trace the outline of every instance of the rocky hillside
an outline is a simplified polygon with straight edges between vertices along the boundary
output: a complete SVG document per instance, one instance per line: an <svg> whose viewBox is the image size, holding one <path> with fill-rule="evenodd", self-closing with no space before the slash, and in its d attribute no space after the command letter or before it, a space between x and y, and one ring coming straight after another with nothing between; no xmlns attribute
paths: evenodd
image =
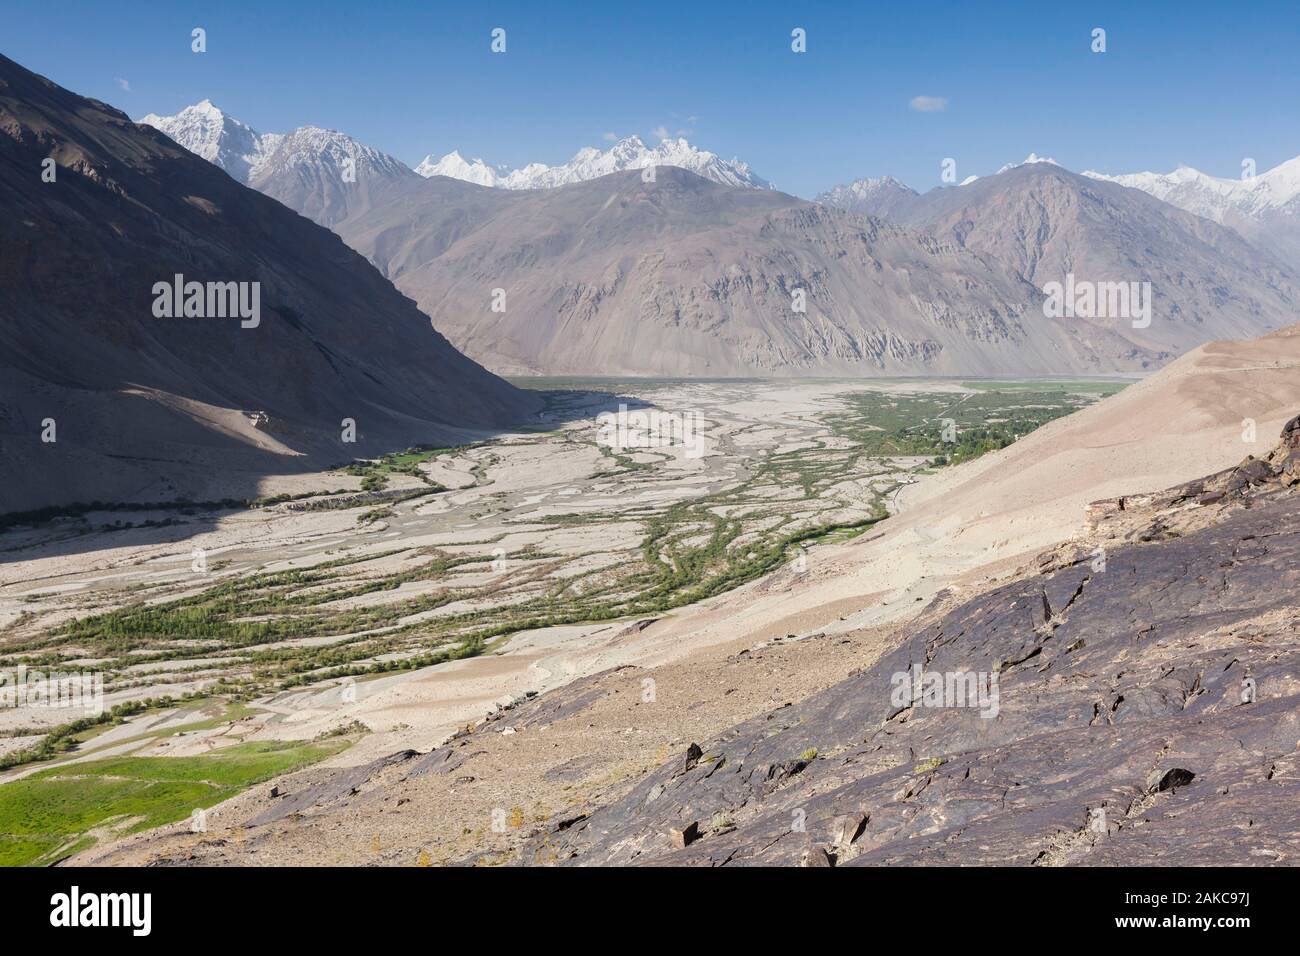
<svg viewBox="0 0 1300 956"><path fill-rule="evenodd" d="M1295 595L1300 575L1300 420L1296 417L1271 455L1159 494L1097 503L1090 538L1043 555L1038 572L964 603L867 668L805 701L772 711L679 753L617 801L586 816L557 821L525 850L524 862L704 865L797 864L814 866L924 864L1103 865L1292 863L1300 820L1300 701L1294 675L1300 662Z"/></svg>
<svg viewBox="0 0 1300 956"><path fill-rule="evenodd" d="M1150 283L1153 302L1149 328L1080 314L1065 321L1084 342L1112 333L1129 346L1131 357L1145 364L1160 364L1209 339L1246 338L1293 323L1300 308L1300 278L1267 247L1257 248L1229 228L1179 209L1146 193L1072 173L1049 161L1028 162L958 187L934 189L922 195L907 196L896 189L880 189L859 195L851 207L925 232L1004 264L1039 289L1066 281Z"/></svg>
<svg viewBox="0 0 1300 956"><path fill-rule="evenodd" d="M456 346L497 372L674 375L908 374L1013 375L1132 372L1156 367L1210 339L1251 337L1294 321L1300 289L1292 273L1227 229L1133 190L1076 176L1050 164L1028 164L959 188L915 196L881 188L892 223L773 192L724 187L678 169L662 168L652 184L631 171L556 189L508 194L442 178L380 189L368 207L331 225L419 303ZM1043 289L1072 275L1083 282L1149 283L1151 314L1045 316ZM794 290L805 290L806 312L793 309Z"/></svg>
<svg viewBox="0 0 1300 956"><path fill-rule="evenodd" d="M84 99L0 56L0 262L0 430L4 491L1 513L79 501L147 501L255 495L261 474L303 470L361 455L505 426L529 414L535 402L455 351L415 306L335 235L238 182L157 131L98 101ZM178 275L186 282L239 284L249 307L256 282L259 317L160 317L155 286ZM342 442L342 419L355 420L357 442Z"/></svg>
<svg viewBox="0 0 1300 956"><path fill-rule="evenodd" d="M1090 342L1042 318L1040 294L1027 283L982 257L911 231L774 192L721 186L679 169L660 167L653 183L630 171L552 190L510 193L439 179L388 194L389 201L334 227L420 304L458 347L498 372L640 375L945 374L1013 375L1077 371L1117 371L1138 367L1130 346L1098 336Z"/></svg>

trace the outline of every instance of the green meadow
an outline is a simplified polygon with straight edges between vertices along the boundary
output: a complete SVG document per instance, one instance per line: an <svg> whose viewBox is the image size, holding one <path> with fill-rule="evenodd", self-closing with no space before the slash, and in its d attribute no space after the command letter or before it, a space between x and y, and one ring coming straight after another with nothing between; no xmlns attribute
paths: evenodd
<svg viewBox="0 0 1300 956"><path fill-rule="evenodd" d="M321 742L275 741L234 745L214 753L191 757L118 757L67 764L0 786L0 866L47 864L95 844L101 835L121 836L189 818L195 809L209 808L270 777L305 767L348 747L346 739Z"/></svg>

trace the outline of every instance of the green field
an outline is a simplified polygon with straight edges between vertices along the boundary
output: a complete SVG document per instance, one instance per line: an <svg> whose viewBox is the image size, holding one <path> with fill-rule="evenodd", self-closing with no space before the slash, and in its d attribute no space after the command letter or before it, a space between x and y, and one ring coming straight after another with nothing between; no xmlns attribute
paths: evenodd
<svg viewBox="0 0 1300 956"><path fill-rule="evenodd" d="M418 479L435 490L442 490L417 466L449 450L432 446L417 446L402 452L389 454L374 460L359 459L340 469L342 473L362 478L362 491L377 491L385 489L390 475L398 474Z"/></svg>
<svg viewBox="0 0 1300 956"><path fill-rule="evenodd" d="M94 844L99 837L91 831L120 836L189 818L194 810L211 807L270 777L309 765L346 748L350 742L337 740L319 743L269 742L235 745L210 755L191 757L117 757L72 764L45 770L0 787L0 865L13 866L47 863Z"/></svg>

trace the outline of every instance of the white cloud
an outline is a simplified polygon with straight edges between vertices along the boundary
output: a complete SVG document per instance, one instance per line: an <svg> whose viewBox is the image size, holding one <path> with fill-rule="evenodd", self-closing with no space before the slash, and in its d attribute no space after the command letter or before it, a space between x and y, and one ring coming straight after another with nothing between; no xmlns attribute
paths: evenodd
<svg viewBox="0 0 1300 956"><path fill-rule="evenodd" d="M128 80L118 77L120 78L116 78L116 83L123 91L130 92L131 88Z"/></svg>
<svg viewBox="0 0 1300 956"><path fill-rule="evenodd" d="M601 136L605 141L612 142L616 142L618 138L617 134L613 132L606 132Z"/></svg>
<svg viewBox="0 0 1300 956"><path fill-rule="evenodd" d="M948 99L945 97L937 97L925 95L914 96L909 102L910 109L922 112L938 112L945 111L948 105Z"/></svg>
<svg viewBox="0 0 1300 956"><path fill-rule="evenodd" d="M654 128L651 132L653 137L659 140L665 140L670 138L670 134L668 130L663 124Z"/></svg>

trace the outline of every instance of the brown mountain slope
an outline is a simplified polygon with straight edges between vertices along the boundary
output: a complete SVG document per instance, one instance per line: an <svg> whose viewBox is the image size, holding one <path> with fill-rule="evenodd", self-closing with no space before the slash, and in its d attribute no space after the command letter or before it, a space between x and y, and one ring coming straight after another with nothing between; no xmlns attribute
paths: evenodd
<svg viewBox="0 0 1300 956"><path fill-rule="evenodd" d="M1154 299L1150 327L1143 329L1121 322L1075 318L1071 323L1115 329L1131 346L1134 356L1149 356L1159 363L1207 340L1251 337L1300 319L1300 279L1265 247L1254 247L1231 229L1186 212L1142 192L1081 176L1050 163L1033 163L1013 168L960 187L935 189L923 195L889 196L888 219L997 259L1040 289L1050 282L1065 283L1067 274L1088 282L1150 282Z"/></svg>
<svg viewBox="0 0 1300 956"><path fill-rule="evenodd" d="M1112 358L1112 347L1078 340L1064 327L1043 320L1034 289L976 255L893 226L775 193L724 187L677 168L660 168L654 183L631 171L552 190L506 193L437 178L391 193L391 200L334 227L413 297L460 348L498 371L592 374L716 375L873 374L1018 374L1129 369L1131 362ZM494 289L505 290L505 311L492 311ZM806 312L794 310L794 290L806 292Z"/></svg>
<svg viewBox="0 0 1300 956"><path fill-rule="evenodd" d="M335 235L237 182L150 127L138 126L112 107L80 97L0 56L0 285L0 466L4 469L0 514L75 501L162 500L255 494L259 476L501 426L528 414L533 401L455 351L417 308ZM260 324L244 328L239 318L156 318L154 284L178 274L188 281L260 283ZM357 443L341 442L343 418L356 420ZM54 420L57 442L41 441L45 420ZM55 182L42 181L46 158L55 160Z"/></svg>
<svg viewBox="0 0 1300 956"><path fill-rule="evenodd" d="M328 224L419 302L458 347L498 371L691 375L896 374L1054 374L1138 371L1155 367L1209 339L1253 336L1296 320L1300 285L1292 271L1230 231L1134 190L1086 179L1046 163L1020 167L961 188L893 198L889 219L905 228L778 193L727 188L668 167L650 184L635 173L618 174L565 188L509 193L436 177L422 182L379 174ZM1085 282L1149 283L1153 304L1148 328L1137 314L1044 316L1042 288L1071 274ZM321 199L289 172L270 172L256 185L312 216ZM790 296L798 287L807 290L807 313L794 312ZM505 311L492 311L493 289L505 290Z"/></svg>

